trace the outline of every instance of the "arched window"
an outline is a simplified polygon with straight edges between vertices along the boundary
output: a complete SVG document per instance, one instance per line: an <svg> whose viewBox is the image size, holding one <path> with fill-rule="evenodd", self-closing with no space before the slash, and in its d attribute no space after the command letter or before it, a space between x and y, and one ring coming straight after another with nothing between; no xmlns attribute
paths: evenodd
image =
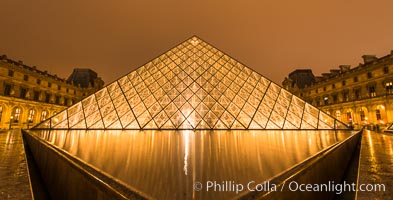
<svg viewBox="0 0 393 200"><path fill-rule="evenodd" d="M366 115L368 115L368 111L367 108L363 107L362 107L359 112L361 122L362 121L367 121L368 120L368 116Z"/></svg>
<svg viewBox="0 0 393 200"><path fill-rule="evenodd" d="M42 110L41 117L41 121L44 121L46 118L48 113L45 109L43 112Z"/></svg>
<svg viewBox="0 0 393 200"><path fill-rule="evenodd" d="M28 123L33 123L35 114L35 110L31 109L30 108L28 115Z"/></svg>
<svg viewBox="0 0 393 200"><path fill-rule="evenodd" d="M17 107L16 106L13 110L13 112L11 116L11 119L14 120L12 121L16 123L19 122L21 113L21 108Z"/></svg>

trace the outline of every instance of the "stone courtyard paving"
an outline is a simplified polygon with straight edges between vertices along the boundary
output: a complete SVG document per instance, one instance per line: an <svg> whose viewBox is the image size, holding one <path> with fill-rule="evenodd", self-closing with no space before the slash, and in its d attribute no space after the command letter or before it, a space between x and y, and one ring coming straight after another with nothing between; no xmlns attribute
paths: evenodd
<svg viewBox="0 0 393 200"><path fill-rule="evenodd" d="M358 199L393 199L393 134L389 133L379 133L366 130L363 133L361 150L360 154L359 173L358 188L361 184L365 184L363 187L367 189L372 189L377 191L373 191L367 192L358 191L357 195ZM375 184L384 184L385 188L385 191L378 191L379 189ZM372 184L372 186L367 186L366 184Z"/></svg>
<svg viewBox="0 0 393 200"><path fill-rule="evenodd" d="M20 129L15 129L10 131L1 131L0 134L0 199L32 199L32 196L30 188L30 182L29 182L27 165L23 143Z"/></svg>

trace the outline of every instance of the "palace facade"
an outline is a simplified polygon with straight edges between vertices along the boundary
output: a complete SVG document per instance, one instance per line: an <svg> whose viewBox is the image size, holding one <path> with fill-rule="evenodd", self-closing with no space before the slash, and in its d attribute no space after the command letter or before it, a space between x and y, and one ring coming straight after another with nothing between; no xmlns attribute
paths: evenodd
<svg viewBox="0 0 393 200"><path fill-rule="evenodd" d="M10 60L4 55L0 57L0 129L19 128L29 128L33 126L55 114L78 101L84 97L94 92L103 87L104 83L101 78L99 78L95 72L89 69L75 69L71 76L66 80L33 67L28 66L19 61Z"/></svg>
<svg viewBox="0 0 393 200"><path fill-rule="evenodd" d="M308 102L349 125L359 128L363 126L371 126L378 125L378 127L385 126L393 122L393 50L389 55L379 58L373 55L366 55L362 56L364 62L353 68L348 65L342 65L337 69L330 70L330 73L323 73L322 76L314 76L310 69L299 69L289 74L282 83L284 88Z"/></svg>

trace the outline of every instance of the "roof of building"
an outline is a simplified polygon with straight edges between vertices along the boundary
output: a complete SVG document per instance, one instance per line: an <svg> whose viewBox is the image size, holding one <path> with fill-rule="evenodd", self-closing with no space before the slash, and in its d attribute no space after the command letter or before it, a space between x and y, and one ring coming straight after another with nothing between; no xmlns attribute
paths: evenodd
<svg viewBox="0 0 393 200"><path fill-rule="evenodd" d="M64 82L70 84L65 79L61 78L56 75L49 74L47 71L42 71L38 69L34 66L33 67L26 65L21 61L17 61L7 58L7 56L6 55L2 55L1 57L0 55L0 60L4 61L5 62L13 65L16 66L20 67L25 70L28 70L35 73L51 78L58 81Z"/></svg>

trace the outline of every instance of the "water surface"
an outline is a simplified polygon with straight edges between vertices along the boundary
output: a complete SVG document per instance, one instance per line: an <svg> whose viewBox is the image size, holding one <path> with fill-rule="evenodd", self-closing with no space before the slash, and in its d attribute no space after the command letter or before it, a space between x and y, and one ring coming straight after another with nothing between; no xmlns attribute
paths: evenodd
<svg viewBox="0 0 393 200"><path fill-rule="evenodd" d="M207 182L210 181L222 184L223 182L247 185L251 181L261 183L290 168L320 151L350 136L353 132L347 131L194 131L99 131L95 130L85 131L74 130L70 131L57 131L31 131L43 139L111 176L126 185L142 192L156 199L224 199L233 198L239 195L234 190L219 191L212 188L206 191ZM196 182L201 182L203 187L200 191L196 191L192 188Z"/></svg>

